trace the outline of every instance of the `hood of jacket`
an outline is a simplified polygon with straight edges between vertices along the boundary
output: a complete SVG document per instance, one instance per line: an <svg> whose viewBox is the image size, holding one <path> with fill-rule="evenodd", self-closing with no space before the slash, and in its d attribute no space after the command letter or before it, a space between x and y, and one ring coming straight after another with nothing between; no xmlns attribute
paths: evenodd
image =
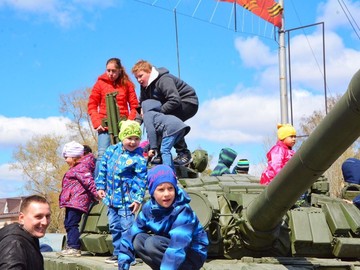
<svg viewBox="0 0 360 270"><path fill-rule="evenodd" d="M112 86L118 85L119 80L118 82L118 80L112 81L111 81L106 73L104 73L97 78L99 79L97 80L102 81L107 84L114 85Z"/></svg>
<svg viewBox="0 0 360 270"><path fill-rule="evenodd" d="M169 70L165 68L161 67L162 68L158 68L152 67L152 70L150 74L148 82L148 86L150 85L158 78L165 74L169 74Z"/></svg>
<svg viewBox="0 0 360 270"><path fill-rule="evenodd" d="M98 77L98 80L101 81L111 84L113 84L113 83L109 78L106 73L104 73Z"/></svg>
<svg viewBox="0 0 360 270"><path fill-rule="evenodd" d="M219 163L223 163L224 164L229 168L233 163L237 156L237 154L234 150L227 148L222 148L219 154Z"/></svg>

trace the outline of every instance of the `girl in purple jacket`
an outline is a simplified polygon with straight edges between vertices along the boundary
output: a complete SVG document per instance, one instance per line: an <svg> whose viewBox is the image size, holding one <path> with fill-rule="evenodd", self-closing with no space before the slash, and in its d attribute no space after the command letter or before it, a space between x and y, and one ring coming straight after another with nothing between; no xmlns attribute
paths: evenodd
<svg viewBox="0 0 360 270"><path fill-rule="evenodd" d="M65 249L60 252L60 256L81 256L80 245L80 239L79 224L83 213L88 213L90 207L92 202L98 199L93 173L95 168L95 158L91 152L84 156L84 146L74 141L72 141L64 145L62 154L70 168L65 174L62 180L62 190L59 199L60 208L65 208L65 217L64 224L67 234L67 245Z"/></svg>

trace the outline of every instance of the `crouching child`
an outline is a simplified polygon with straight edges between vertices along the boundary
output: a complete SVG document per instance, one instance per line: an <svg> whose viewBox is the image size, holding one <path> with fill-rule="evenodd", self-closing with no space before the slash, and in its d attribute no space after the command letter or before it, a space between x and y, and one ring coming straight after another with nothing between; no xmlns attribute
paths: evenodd
<svg viewBox="0 0 360 270"><path fill-rule="evenodd" d="M177 180L173 171L168 165L157 165L148 171L149 192L151 197L144 205L135 222L132 226L125 234L121 241L121 246L118 258L118 269L125 270L130 269L130 264L134 259L135 254L153 269L170 269L197 270L202 267L207 257L208 237L199 220L195 213L191 208L189 204L190 198L185 191L177 186Z"/></svg>
<svg viewBox="0 0 360 270"><path fill-rule="evenodd" d="M150 157L157 155L160 149L162 163L169 166L175 171L174 162L172 158L171 150L179 141L184 140L185 135L190 131L190 126L186 125L182 120L177 117L173 115L167 115L161 112L161 102L153 99L149 99L142 102L142 110L144 123L145 127L148 137L150 148L148 155ZM190 158L189 162L193 161Z"/></svg>

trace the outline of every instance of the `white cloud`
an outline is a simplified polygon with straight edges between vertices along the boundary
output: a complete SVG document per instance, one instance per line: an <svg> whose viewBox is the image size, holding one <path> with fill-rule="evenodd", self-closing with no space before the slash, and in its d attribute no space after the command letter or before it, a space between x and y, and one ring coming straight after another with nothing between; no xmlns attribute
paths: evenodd
<svg viewBox="0 0 360 270"><path fill-rule="evenodd" d="M63 117L59 117L37 118L37 119L26 117L10 118L0 115L0 147L6 149L15 149L16 146L29 140L35 135L40 135L53 134L65 136L68 132L65 125L71 121ZM27 191L23 188L26 182L20 170L10 170L10 163L0 164L0 186L2 187L0 190L0 198L5 197L9 197L27 195ZM14 162L10 160L9 162Z"/></svg>
<svg viewBox="0 0 360 270"><path fill-rule="evenodd" d="M254 143L254 142L261 143L265 136L274 132L276 125L280 120L279 96L274 94L272 95L257 95L250 92L240 92L219 98L206 101L201 104L199 111L193 119L189 120L189 125L193 128L187 138L193 140L197 140L201 141L206 140L215 143L239 144ZM300 118L305 115L309 115L315 110L319 110L324 105L324 99L322 95L315 95L305 90L295 90L293 96L294 123L298 125Z"/></svg>
<svg viewBox="0 0 360 270"><path fill-rule="evenodd" d="M0 145L13 146L17 145L25 141L35 135L55 134L60 135L65 135L67 131L66 128L66 124L69 123L69 119L63 117L59 117L37 118L37 119L26 117L10 118L0 115Z"/></svg>
<svg viewBox="0 0 360 270"><path fill-rule="evenodd" d="M316 21L323 22L321 21L326 21L326 27L330 29L335 29L341 27L345 27L343 26L349 27L349 22L345 14L344 15L344 10L352 14L348 14L348 17L352 17L356 20L359 20L360 9L360 5L359 1L350 1L346 0L344 1L330 0L324 3L320 3L317 10L318 12L318 17ZM341 6L340 4L341 1Z"/></svg>
<svg viewBox="0 0 360 270"><path fill-rule="evenodd" d="M0 194L0 198L17 196L26 195L26 190L24 190L25 181L22 176L21 172L17 170L10 170L10 165L8 164L0 164L0 187L1 185Z"/></svg>
<svg viewBox="0 0 360 270"><path fill-rule="evenodd" d="M326 73L327 92L332 95L344 93L353 74L359 69L360 55L360 51L345 46L341 37L336 32L328 32L326 35L325 73L323 65L323 46L322 33L316 32L311 35L296 35L291 40L291 80L293 88L304 88L319 94L324 94L324 84L323 75ZM245 39L243 38L237 38L235 47L238 51L242 63L251 68L256 66L261 67L253 78L256 82L259 88L266 93L273 92L278 92L279 75L277 53L272 51L263 43L257 37Z"/></svg>
<svg viewBox="0 0 360 270"><path fill-rule="evenodd" d="M296 86L306 87L310 90L318 92L324 92L324 86L323 81L324 69L323 67L322 34L317 32L308 36L301 35L295 36L291 41L291 61L292 83ZM360 52L353 49L345 47L342 39L336 32L327 32L325 41L326 49L325 58L327 85L332 94L343 93L347 89L347 85L353 75L359 69Z"/></svg>
<svg viewBox="0 0 360 270"><path fill-rule="evenodd" d="M20 15L19 17L25 19L29 19L29 16L35 16L36 19L43 20L47 20L56 24L62 27L68 27L82 21L86 12L96 12L100 9L106 9L120 4L122 4L112 0L103 1L99 0L75 0L71 1L55 0L23 0L19 1L7 0L0 0L0 7L9 7Z"/></svg>
<svg viewBox="0 0 360 270"><path fill-rule="evenodd" d="M7 6L12 8L16 10L31 12L37 12L50 11L56 9L57 1L55 0L24 0L20 1L6 0L1 0L0 2L0 6Z"/></svg>
<svg viewBox="0 0 360 270"><path fill-rule="evenodd" d="M235 47L239 54L241 59L245 66L254 68L258 69L265 66L272 65L277 65L278 61L277 54L271 51L271 49L267 46L256 36L249 38L244 38L240 37L235 39Z"/></svg>

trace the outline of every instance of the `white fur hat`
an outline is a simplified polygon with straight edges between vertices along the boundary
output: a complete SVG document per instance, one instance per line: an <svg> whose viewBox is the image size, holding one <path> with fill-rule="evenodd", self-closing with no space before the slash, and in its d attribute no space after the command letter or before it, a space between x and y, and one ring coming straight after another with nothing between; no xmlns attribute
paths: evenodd
<svg viewBox="0 0 360 270"><path fill-rule="evenodd" d="M79 157L83 156L84 152L84 146L81 144L74 141L67 143L64 145L62 153L63 157Z"/></svg>

